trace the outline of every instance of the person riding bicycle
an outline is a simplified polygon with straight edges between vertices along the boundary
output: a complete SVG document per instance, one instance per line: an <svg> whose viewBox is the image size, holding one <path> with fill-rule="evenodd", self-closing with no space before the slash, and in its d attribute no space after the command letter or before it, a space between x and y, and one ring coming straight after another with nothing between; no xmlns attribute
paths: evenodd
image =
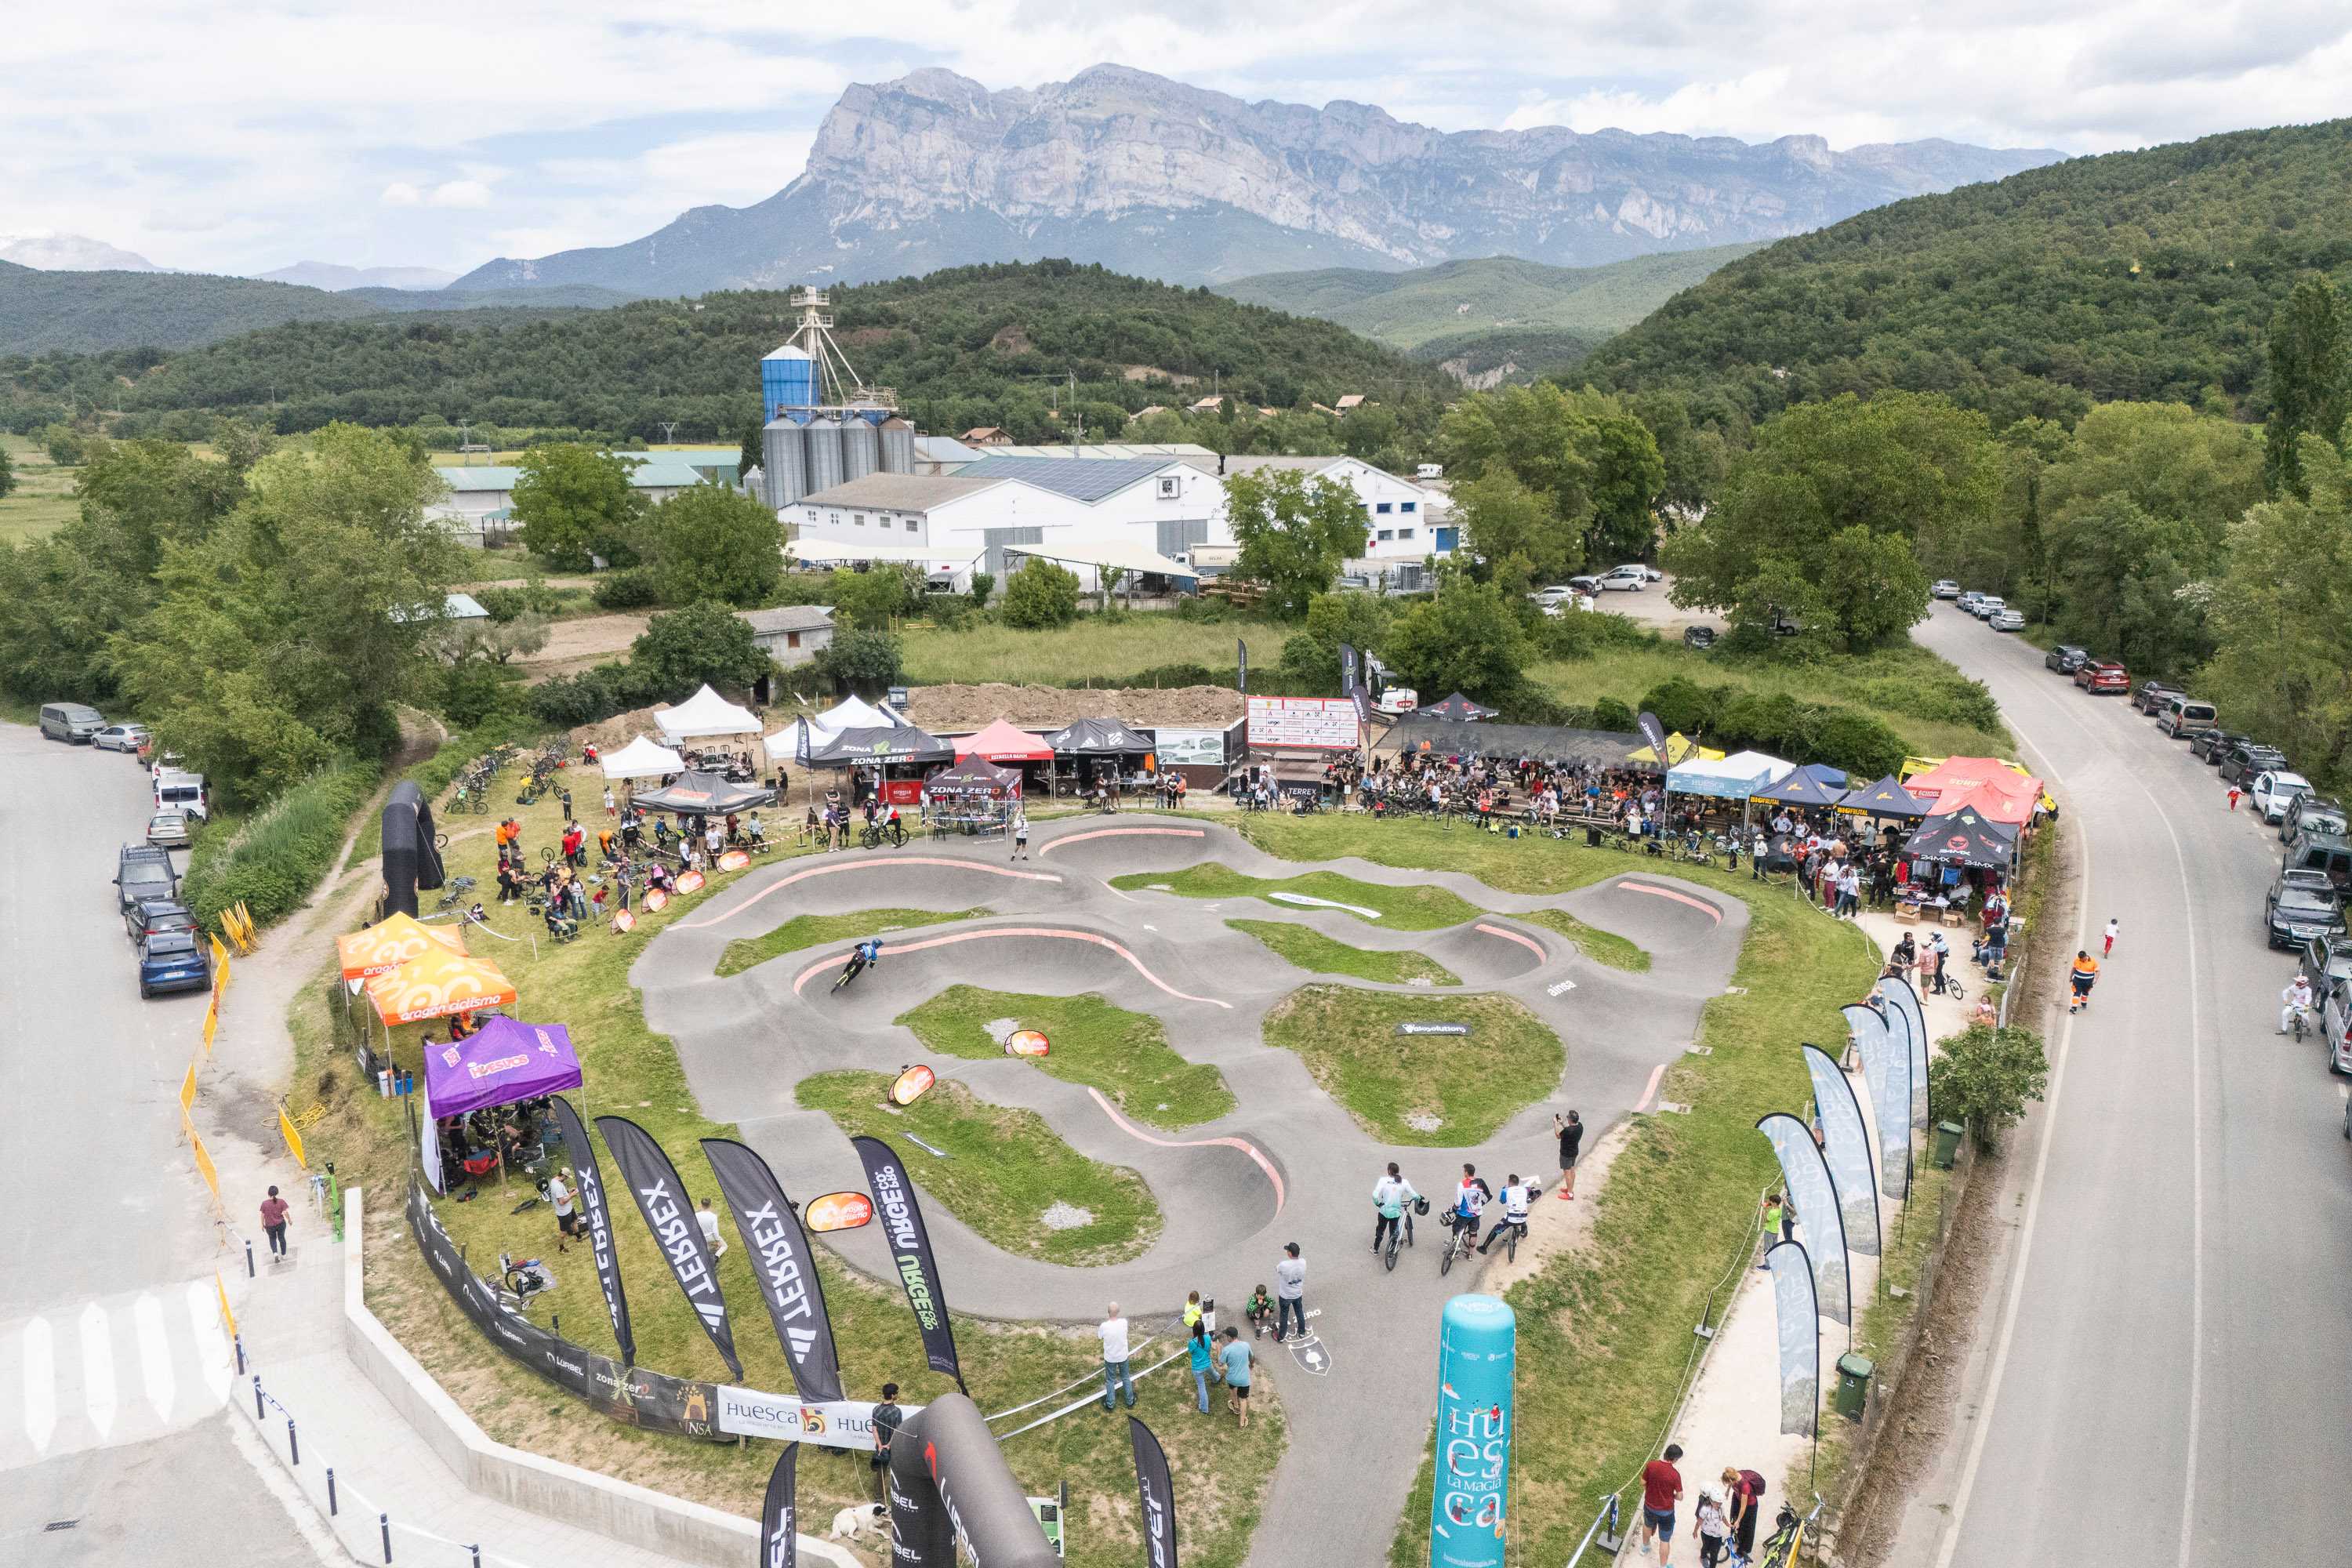
<svg viewBox="0 0 2352 1568"><path fill-rule="evenodd" d="M1421 1195L1402 1175L1398 1163L1390 1162L1384 1175L1377 1181L1371 1194L1378 1215L1371 1250L1376 1255L1381 1251L1383 1244L1390 1235L1401 1231L1406 1205L1419 1199Z"/></svg>
<svg viewBox="0 0 2352 1568"><path fill-rule="evenodd" d="M2282 1007L2278 1033L2285 1035L2299 1018L2307 1018L2314 1000L2314 993L2307 975L2297 973L2292 983L2281 992Z"/></svg>
<svg viewBox="0 0 2352 1568"><path fill-rule="evenodd" d="M1499 1195L1502 1214L1479 1248L1481 1255L1486 1253L1507 1230L1516 1229L1524 1237L1533 1198L1541 1192L1540 1182L1523 1181L1517 1173L1512 1173Z"/></svg>
<svg viewBox="0 0 2352 1568"><path fill-rule="evenodd" d="M857 943L845 967L843 977L844 981L853 978L866 968L877 963L884 944L881 937L874 936Z"/></svg>
<svg viewBox="0 0 2352 1568"><path fill-rule="evenodd" d="M2072 995L2069 1008L2070 1014L2086 1008L2088 996L2098 973L2099 964L2085 950L2078 950L2078 954L2072 965L2071 975Z"/></svg>

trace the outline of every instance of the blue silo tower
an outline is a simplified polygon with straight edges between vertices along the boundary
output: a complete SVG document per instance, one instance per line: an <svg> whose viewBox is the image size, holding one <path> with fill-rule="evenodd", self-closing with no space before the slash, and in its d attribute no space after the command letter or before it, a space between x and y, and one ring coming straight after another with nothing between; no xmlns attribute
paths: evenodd
<svg viewBox="0 0 2352 1568"><path fill-rule="evenodd" d="M786 410L807 409L816 405L815 363L807 351L788 342L771 353L761 362L765 420L774 420Z"/></svg>

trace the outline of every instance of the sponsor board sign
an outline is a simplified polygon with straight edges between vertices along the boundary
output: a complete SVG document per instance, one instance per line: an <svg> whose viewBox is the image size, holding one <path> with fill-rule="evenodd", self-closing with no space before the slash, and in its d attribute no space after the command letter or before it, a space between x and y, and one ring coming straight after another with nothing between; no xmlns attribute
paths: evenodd
<svg viewBox="0 0 2352 1568"><path fill-rule="evenodd" d="M892 1085L889 1094L892 1102L902 1107L911 1105L932 1087L936 1080L935 1072L927 1064L916 1064L904 1069Z"/></svg>
<svg viewBox="0 0 2352 1568"><path fill-rule="evenodd" d="M875 1215L872 1200L864 1194L845 1191L824 1194L809 1201L803 1209L803 1221L808 1230L820 1233L860 1228L871 1222Z"/></svg>
<svg viewBox="0 0 2352 1568"><path fill-rule="evenodd" d="M1038 1058L1047 1056L1050 1047L1048 1038L1043 1032L1034 1029L1022 1029L1013 1033L1006 1037L1003 1047L1007 1055Z"/></svg>
<svg viewBox="0 0 2352 1568"><path fill-rule="evenodd" d="M1214 729L1181 729L1159 728L1154 731L1154 748L1160 763L1164 766L1222 767L1226 763L1225 731Z"/></svg>
<svg viewBox="0 0 2352 1568"><path fill-rule="evenodd" d="M804 1442L830 1447L870 1451L873 1447L872 1418L875 1404L863 1401L803 1402L793 1396L720 1384L714 1386L713 1414L717 1430L723 1435ZM908 1404L901 1407L909 1417L921 1406Z"/></svg>
<svg viewBox="0 0 2352 1568"><path fill-rule="evenodd" d="M1472 1033L1470 1025L1459 1022L1406 1022L1397 1026L1395 1033L1401 1037L1437 1036L1442 1037L1465 1037Z"/></svg>
<svg viewBox="0 0 2352 1568"><path fill-rule="evenodd" d="M1352 700L1250 697L1246 700L1248 744L1254 748L1288 748L1354 750L1360 742L1360 731L1357 708Z"/></svg>

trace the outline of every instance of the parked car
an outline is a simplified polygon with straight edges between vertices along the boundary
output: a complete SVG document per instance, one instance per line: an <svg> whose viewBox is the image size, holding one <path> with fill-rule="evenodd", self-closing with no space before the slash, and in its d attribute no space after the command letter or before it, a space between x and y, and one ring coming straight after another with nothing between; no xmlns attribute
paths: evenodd
<svg viewBox="0 0 2352 1568"><path fill-rule="evenodd" d="M1942 600L1956 600L1960 597L1962 591L1958 582L1949 579L1939 579L1931 585L1931 597Z"/></svg>
<svg viewBox="0 0 2352 1568"><path fill-rule="evenodd" d="M1991 595L1979 595L1971 610L1980 619L1989 620L1996 614L2006 608L2005 602L2001 597Z"/></svg>
<svg viewBox="0 0 2352 1568"><path fill-rule="evenodd" d="M2084 664L2075 674L2075 683L2093 695L2128 695L2130 690L2130 677L2123 665L2103 661L2092 661Z"/></svg>
<svg viewBox="0 0 2352 1568"><path fill-rule="evenodd" d="M164 898L143 898L132 908L125 911L126 932L134 946L150 935L167 931L195 931L195 924L192 913L178 900Z"/></svg>
<svg viewBox="0 0 2352 1568"><path fill-rule="evenodd" d="M2309 979L2317 996L2324 999L2347 980L2352 980L2352 944L2340 936L2325 934L2306 944L2300 960L2301 972Z"/></svg>
<svg viewBox="0 0 2352 1568"><path fill-rule="evenodd" d="M1694 649L1703 651L1712 647L1718 637L1715 628L1702 625L1686 627L1681 637L1685 646Z"/></svg>
<svg viewBox="0 0 2352 1568"><path fill-rule="evenodd" d="M2300 951L2318 937L2344 932L2345 920L2341 900L2334 889L2315 887L2301 882L2275 882L2265 897L2263 921L2268 942L2271 948Z"/></svg>
<svg viewBox="0 0 2352 1568"><path fill-rule="evenodd" d="M2282 842L2291 843L2299 833L2306 831L2341 835L2346 833L2347 819L2344 806L2333 797L2308 792L2294 798L2280 820L2278 831Z"/></svg>
<svg viewBox="0 0 2352 1568"><path fill-rule="evenodd" d="M94 749L136 754L142 744L151 741L151 732L146 725L136 723L111 724L91 735L90 742Z"/></svg>
<svg viewBox="0 0 2352 1568"><path fill-rule="evenodd" d="M1601 586L1605 590L1643 591L1647 587L1648 579L1645 569L1638 565L1622 565L1613 569L1600 578Z"/></svg>
<svg viewBox="0 0 2352 1568"><path fill-rule="evenodd" d="M2275 824L2281 820L2294 799L2313 790L2310 782L2299 773L2282 769L2263 772L2254 777L2249 793L2252 805L2266 824Z"/></svg>
<svg viewBox="0 0 2352 1568"><path fill-rule="evenodd" d="M192 841L187 816L180 810L157 811L150 818L145 836L147 844L168 848L187 848Z"/></svg>
<svg viewBox="0 0 2352 1568"><path fill-rule="evenodd" d="M2003 608L1987 617L1987 624L1997 632L2020 632L2025 627L2026 620L2022 613L2012 609Z"/></svg>
<svg viewBox="0 0 2352 1568"><path fill-rule="evenodd" d="M118 889L120 912L128 914L142 898L176 899L180 883L168 849L144 844L123 846L120 851L117 872L113 881Z"/></svg>
<svg viewBox="0 0 2352 1568"><path fill-rule="evenodd" d="M2190 752L2211 766L2218 767L2231 748L2251 738L2242 732L2217 730L2202 732L2190 741Z"/></svg>
<svg viewBox="0 0 2352 1568"><path fill-rule="evenodd" d="M2325 878L2338 889L2352 888L2352 840L2340 835L2308 831L2298 834L2283 857L2281 876L2315 873Z"/></svg>
<svg viewBox="0 0 2352 1568"><path fill-rule="evenodd" d="M154 810L158 811L175 810L199 821L208 820L209 802L208 789L205 775L167 768L156 773L152 779Z"/></svg>
<svg viewBox="0 0 2352 1568"><path fill-rule="evenodd" d="M2220 768L2221 779L2249 785L2255 775L2268 770L2286 768L2287 761L2284 754L2273 748L2251 742L2242 742L2226 755Z"/></svg>
<svg viewBox="0 0 2352 1568"><path fill-rule="evenodd" d="M209 956L200 937L194 931L163 931L144 939L138 948L139 991L142 999L153 997L158 992L209 989L211 983Z"/></svg>
<svg viewBox="0 0 2352 1568"><path fill-rule="evenodd" d="M89 743L97 734L107 727L107 720L97 710L81 703L46 703L39 711L39 729L45 738L74 744Z"/></svg>
<svg viewBox="0 0 2352 1568"><path fill-rule="evenodd" d="M2211 703L2181 695L2168 700L2158 713L2158 729L2175 740L2189 738L2214 727L2218 713Z"/></svg>
<svg viewBox="0 0 2352 1568"><path fill-rule="evenodd" d="M2160 701L2172 696L2184 694L2182 688L2165 682L2152 679L2141 684L2133 694L2132 706L2136 709L2152 715L2156 711Z"/></svg>
<svg viewBox="0 0 2352 1568"><path fill-rule="evenodd" d="M2045 668L2071 677L2086 663L2093 661L2087 650L2078 646L2063 644L2055 646L2045 654Z"/></svg>
<svg viewBox="0 0 2352 1568"><path fill-rule="evenodd" d="M2337 1074L2352 1074L2352 986L2341 986L2324 994L2320 1013L2322 1038L2328 1051L2330 1070ZM2352 1136L2352 1113L2347 1113L2347 1136Z"/></svg>
<svg viewBox="0 0 2352 1568"><path fill-rule="evenodd" d="M1969 590L1956 595L1956 607L1971 614L1975 613L1976 603L1982 596L1979 591Z"/></svg>

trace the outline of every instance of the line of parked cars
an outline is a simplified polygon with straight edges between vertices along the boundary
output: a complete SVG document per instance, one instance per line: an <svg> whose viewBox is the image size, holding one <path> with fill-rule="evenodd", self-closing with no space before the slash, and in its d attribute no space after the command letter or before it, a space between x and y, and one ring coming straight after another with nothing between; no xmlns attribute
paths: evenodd
<svg viewBox="0 0 2352 1568"><path fill-rule="evenodd" d="M1975 591L1963 591L1956 581L1945 578L1930 586L1933 597L1952 601L1957 607L1980 619L1996 631L2010 632L2021 631L2025 624L2024 615L2006 605L2002 598Z"/></svg>
<svg viewBox="0 0 2352 1568"><path fill-rule="evenodd" d="M152 800L142 843L121 845L113 879L118 910L133 950L138 988L142 999L171 991L208 990L212 982L209 944L181 898L180 878L171 852L191 846L193 824L209 817L209 796L204 776L180 769L176 756L154 753L151 731L139 723L110 723L94 709L77 703L48 703L39 710L39 730L47 739L132 755L147 763Z"/></svg>

